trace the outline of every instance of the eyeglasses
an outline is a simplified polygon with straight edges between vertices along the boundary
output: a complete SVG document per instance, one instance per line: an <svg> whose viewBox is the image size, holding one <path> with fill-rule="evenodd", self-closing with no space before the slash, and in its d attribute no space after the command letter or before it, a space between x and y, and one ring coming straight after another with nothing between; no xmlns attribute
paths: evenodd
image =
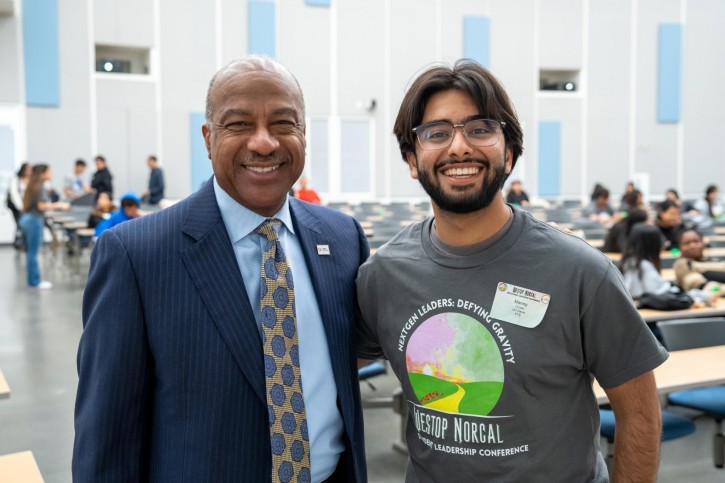
<svg viewBox="0 0 725 483"><path fill-rule="evenodd" d="M451 144L454 137L456 128L461 128L466 139L470 144L479 147L485 147L495 145L499 138L498 134L502 132L506 122L488 119L472 119L463 124L455 124L445 121L437 121L420 125L413 129L416 134L419 143L422 149L427 150L436 150L446 148Z"/></svg>

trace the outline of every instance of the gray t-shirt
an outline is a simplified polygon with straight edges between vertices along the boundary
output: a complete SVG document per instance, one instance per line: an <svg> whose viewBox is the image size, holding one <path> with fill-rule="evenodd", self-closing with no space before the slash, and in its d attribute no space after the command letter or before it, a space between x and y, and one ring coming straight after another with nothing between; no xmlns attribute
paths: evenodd
<svg viewBox="0 0 725 483"><path fill-rule="evenodd" d="M400 381L408 405L407 442L410 453L406 482L453 481L498 481L555 482L608 481L607 471L599 451L599 413L592 387L592 376L605 388L615 387L660 365L668 357L636 311L616 269L609 259L583 241L541 222L515 208L512 224L501 231L497 242L460 250L431 241L432 218L410 226L385 245L360 268L356 287L363 319L359 327L359 356L366 358L386 357Z"/></svg>

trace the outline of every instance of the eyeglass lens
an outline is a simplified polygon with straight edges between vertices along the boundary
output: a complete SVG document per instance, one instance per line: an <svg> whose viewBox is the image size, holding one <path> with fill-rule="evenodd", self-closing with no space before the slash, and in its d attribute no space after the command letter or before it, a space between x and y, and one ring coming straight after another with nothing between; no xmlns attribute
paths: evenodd
<svg viewBox="0 0 725 483"><path fill-rule="evenodd" d="M455 127L462 127L458 125L455 126L449 122L441 121L422 125L416 128L416 134L420 144L423 149L441 149L450 145L455 134ZM501 130L501 125L498 121L486 119L475 119L467 122L462 126L464 135L469 143L476 146L483 147L494 145L498 139L498 134Z"/></svg>

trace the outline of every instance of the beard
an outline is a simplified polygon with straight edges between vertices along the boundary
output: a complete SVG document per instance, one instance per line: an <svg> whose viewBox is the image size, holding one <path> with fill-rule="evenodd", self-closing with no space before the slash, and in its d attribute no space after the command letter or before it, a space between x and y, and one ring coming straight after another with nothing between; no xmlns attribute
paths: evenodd
<svg viewBox="0 0 725 483"><path fill-rule="evenodd" d="M429 172L420 169L416 162L418 177L419 182L435 204L444 211L460 214L472 213L487 207L491 204L497 194L503 187L508 175L505 171L505 162L493 167L491 162L482 161L488 171L482 187L478 189L465 188L456 193L446 192L435 177L436 167ZM447 162L443 160L438 166Z"/></svg>

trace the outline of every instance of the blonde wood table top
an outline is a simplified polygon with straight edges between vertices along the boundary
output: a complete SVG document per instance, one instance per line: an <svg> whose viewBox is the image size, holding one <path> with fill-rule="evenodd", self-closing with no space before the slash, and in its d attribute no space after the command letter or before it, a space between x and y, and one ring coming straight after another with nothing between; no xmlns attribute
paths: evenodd
<svg viewBox="0 0 725 483"><path fill-rule="evenodd" d="M677 351L672 351L668 360L654 370L655 377L658 391L661 395L681 390L725 384L725 345ZM606 394L596 381L592 385L599 404L609 402Z"/></svg>
<svg viewBox="0 0 725 483"><path fill-rule="evenodd" d="M716 247L712 248L706 248L704 252L706 256L718 258L721 257L725 257L725 247ZM622 254L620 253L605 252L604 254L612 260L615 261L620 261ZM679 255L674 255L668 251L664 251L659 255L663 259L674 259L679 258Z"/></svg>
<svg viewBox="0 0 725 483"><path fill-rule="evenodd" d="M665 311L649 309L639 309L638 311L642 317L646 322L653 322L667 320L686 318L711 317L725 316L725 297L720 297L714 307L691 308L683 310Z"/></svg>
<svg viewBox="0 0 725 483"><path fill-rule="evenodd" d="M10 389L6 380L1 370L0 372L0 399L8 398L10 395Z"/></svg>
<svg viewBox="0 0 725 483"><path fill-rule="evenodd" d="M4 483L43 483L44 481L31 451L24 451L0 456L0 481Z"/></svg>

